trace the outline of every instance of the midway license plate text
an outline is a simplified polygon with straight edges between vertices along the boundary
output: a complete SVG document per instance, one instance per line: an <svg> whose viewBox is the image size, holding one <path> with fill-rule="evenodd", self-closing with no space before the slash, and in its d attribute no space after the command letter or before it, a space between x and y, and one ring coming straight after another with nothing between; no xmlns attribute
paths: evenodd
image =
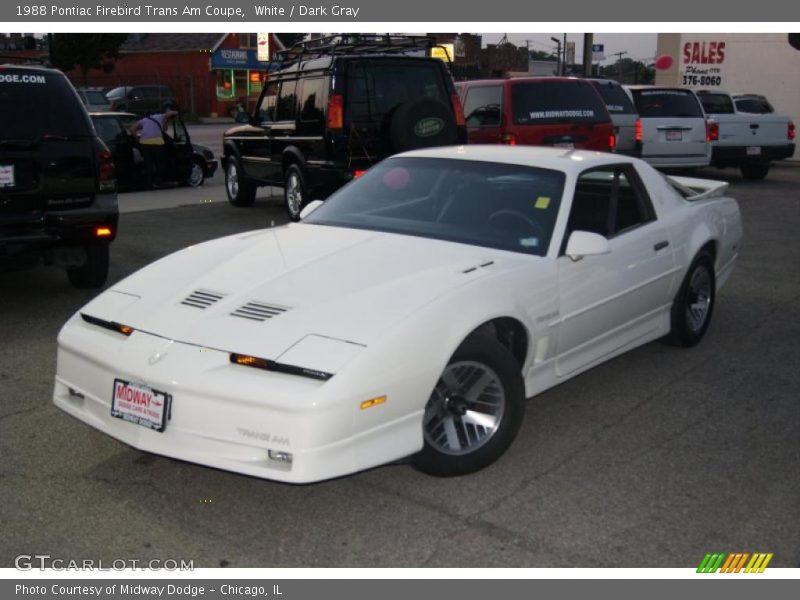
<svg viewBox="0 0 800 600"><path fill-rule="evenodd" d="M143 385L126 381L115 378L112 396L111 415L156 431L163 432L170 412L171 395L164 392L158 391Z"/></svg>

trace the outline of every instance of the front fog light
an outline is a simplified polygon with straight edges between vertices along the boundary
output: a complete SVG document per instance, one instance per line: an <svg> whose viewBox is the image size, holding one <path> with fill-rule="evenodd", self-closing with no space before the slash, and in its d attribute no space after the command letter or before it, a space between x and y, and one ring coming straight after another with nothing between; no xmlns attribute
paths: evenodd
<svg viewBox="0 0 800 600"><path fill-rule="evenodd" d="M288 465L291 465L293 458L293 454L288 452L282 451L273 450L269 449L268 452L269 459L278 462Z"/></svg>

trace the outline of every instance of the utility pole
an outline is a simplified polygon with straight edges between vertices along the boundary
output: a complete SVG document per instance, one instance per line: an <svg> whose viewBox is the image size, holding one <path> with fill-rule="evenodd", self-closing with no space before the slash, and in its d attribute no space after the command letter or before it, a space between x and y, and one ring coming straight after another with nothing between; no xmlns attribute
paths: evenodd
<svg viewBox="0 0 800 600"><path fill-rule="evenodd" d="M563 39L562 50L563 56L562 63L562 67L560 71L560 75L566 75L567 69L567 33L563 33Z"/></svg>
<svg viewBox="0 0 800 600"><path fill-rule="evenodd" d="M557 55L558 59L557 68L557 74L560 75L562 74L562 67L563 63L562 62L561 41L555 37L551 37L551 40L557 44Z"/></svg>
<svg viewBox="0 0 800 600"><path fill-rule="evenodd" d="M593 37L593 33L585 33L583 43L583 73L585 77L589 77L593 76L593 68L592 53Z"/></svg>
<svg viewBox="0 0 800 600"><path fill-rule="evenodd" d="M617 65L617 74L618 80L621 83L622 76L620 62L623 55L628 54L627 50L622 52L610 53L613 55L617 56L616 67Z"/></svg>

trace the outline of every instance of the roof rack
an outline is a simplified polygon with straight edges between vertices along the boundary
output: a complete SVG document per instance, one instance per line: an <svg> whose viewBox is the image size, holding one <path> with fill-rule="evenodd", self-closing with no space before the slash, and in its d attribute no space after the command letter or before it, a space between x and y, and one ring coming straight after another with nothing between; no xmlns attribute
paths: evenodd
<svg viewBox="0 0 800 600"><path fill-rule="evenodd" d="M436 40L431 36L418 36L383 34L336 34L330 36L299 42L288 48L276 53L278 59L283 65L305 59L344 54L369 54L373 53L392 54L426 50L438 46Z"/></svg>

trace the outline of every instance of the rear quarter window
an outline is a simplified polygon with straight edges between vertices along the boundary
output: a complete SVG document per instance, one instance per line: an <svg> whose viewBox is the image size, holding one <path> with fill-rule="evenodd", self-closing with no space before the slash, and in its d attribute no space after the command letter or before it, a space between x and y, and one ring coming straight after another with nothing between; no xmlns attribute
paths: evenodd
<svg viewBox="0 0 800 600"><path fill-rule="evenodd" d="M605 103L609 113L613 115L618 114L636 114L636 109L633 104L628 95L620 85L608 83L596 82L593 85Z"/></svg>
<svg viewBox="0 0 800 600"><path fill-rule="evenodd" d="M92 129L83 105L71 85L61 73L5 69L0 68L0 135L6 139L38 139L46 135L71 137L92 136Z"/></svg>
<svg viewBox="0 0 800 600"><path fill-rule="evenodd" d="M464 100L464 113L467 127L484 127L499 126L501 122L502 88L499 84L489 86L475 86L468 88Z"/></svg>
<svg viewBox="0 0 800 600"><path fill-rule="evenodd" d="M530 125L560 123L572 123L609 122L609 116L605 105L593 86L587 83L572 81L554 81L550 82L511 82L511 104L514 123L520 125Z"/></svg>
<svg viewBox="0 0 800 600"><path fill-rule="evenodd" d="M653 118L666 117L703 118L704 114L699 102L692 92L677 90L632 90L634 102L640 116Z"/></svg>

